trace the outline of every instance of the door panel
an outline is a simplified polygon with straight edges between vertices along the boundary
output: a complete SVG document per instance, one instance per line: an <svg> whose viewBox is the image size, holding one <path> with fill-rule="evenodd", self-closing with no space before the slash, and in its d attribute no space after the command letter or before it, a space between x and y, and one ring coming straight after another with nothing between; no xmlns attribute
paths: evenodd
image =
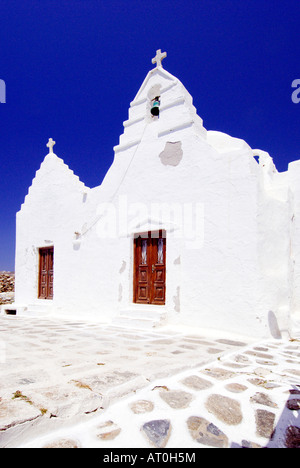
<svg viewBox="0 0 300 468"><path fill-rule="evenodd" d="M54 255L53 248L48 250L48 270L47 287L48 285L47 292L47 297L48 299L52 299L53 297L53 273Z"/></svg>
<svg viewBox="0 0 300 468"><path fill-rule="evenodd" d="M48 248L43 248L39 249L39 285L38 298L45 299L53 299L53 275L54 271L53 267L54 263L54 251L52 246Z"/></svg>
<svg viewBox="0 0 300 468"><path fill-rule="evenodd" d="M163 305L165 302L165 280L166 282L165 273L166 239L166 238L161 237L152 239L153 248L152 259L153 263L152 269L153 273L152 282L152 303L154 304Z"/></svg>
<svg viewBox="0 0 300 468"><path fill-rule="evenodd" d="M135 286L134 297L134 301L139 303L143 303L147 304L150 300L150 291L149 287L150 281L150 266L149 261L150 247L150 243L148 238L143 238L140 236L135 239L135 267L134 282Z"/></svg>

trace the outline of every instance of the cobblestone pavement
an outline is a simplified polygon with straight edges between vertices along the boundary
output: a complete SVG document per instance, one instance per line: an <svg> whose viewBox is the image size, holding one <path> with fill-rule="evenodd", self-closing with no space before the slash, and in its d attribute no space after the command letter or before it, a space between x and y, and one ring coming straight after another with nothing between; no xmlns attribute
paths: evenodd
<svg viewBox="0 0 300 468"><path fill-rule="evenodd" d="M266 340L262 343L200 333L196 330L180 331L163 328L158 331L132 331L105 325L45 318L0 316L0 447L58 447L145 448L266 447L300 447L300 333L292 340Z"/></svg>

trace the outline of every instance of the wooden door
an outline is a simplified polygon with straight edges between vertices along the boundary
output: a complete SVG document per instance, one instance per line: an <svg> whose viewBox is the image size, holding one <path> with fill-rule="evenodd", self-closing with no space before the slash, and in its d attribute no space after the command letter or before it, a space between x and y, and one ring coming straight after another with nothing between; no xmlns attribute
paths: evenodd
<svg viewBox="0 0 300 468"><path fill-rule="evenodd" d="M133 293L134 303L165 305L166 273L166 239L165 232L161 230L158 232L149 232L146 234L137 236L134 240L134 289Z"/></svg>
<svg viewBox="0 0 300 468"><path fill-rule="evenodd" d="M39 249L39 288L38 297L42 299L53 299L53 275L54 255L54 251L53 247L43 248Z"/></svg>

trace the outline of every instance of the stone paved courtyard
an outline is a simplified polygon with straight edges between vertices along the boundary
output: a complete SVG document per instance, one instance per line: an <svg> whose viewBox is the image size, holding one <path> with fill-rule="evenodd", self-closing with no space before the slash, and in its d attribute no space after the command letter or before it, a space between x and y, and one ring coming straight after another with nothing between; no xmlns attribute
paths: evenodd
<svg viewBox="0 0 300 468"><path fill-rule="evenodd" d="M294 340L267 340L262 343L222 336L216 336L195 330L179 330L163 328L156 330L127 330L102 324L33 317L0 316L0 447L117 447L136 448L267 447L287 447L300 446L300 423L299 419L300 401L300 335Z"/></svg>

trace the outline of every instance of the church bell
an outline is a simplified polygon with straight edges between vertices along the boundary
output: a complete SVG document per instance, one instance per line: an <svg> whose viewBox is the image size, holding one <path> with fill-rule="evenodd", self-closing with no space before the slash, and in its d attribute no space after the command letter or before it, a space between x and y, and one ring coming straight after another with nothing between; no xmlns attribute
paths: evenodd
<svg viewBox="0 0 300 468"><path fill-rule="evenodd" d="M160 104L159 97L157 97L153 100L151 110L151 114L154 116L159 116L159 106Z"/></svg>

